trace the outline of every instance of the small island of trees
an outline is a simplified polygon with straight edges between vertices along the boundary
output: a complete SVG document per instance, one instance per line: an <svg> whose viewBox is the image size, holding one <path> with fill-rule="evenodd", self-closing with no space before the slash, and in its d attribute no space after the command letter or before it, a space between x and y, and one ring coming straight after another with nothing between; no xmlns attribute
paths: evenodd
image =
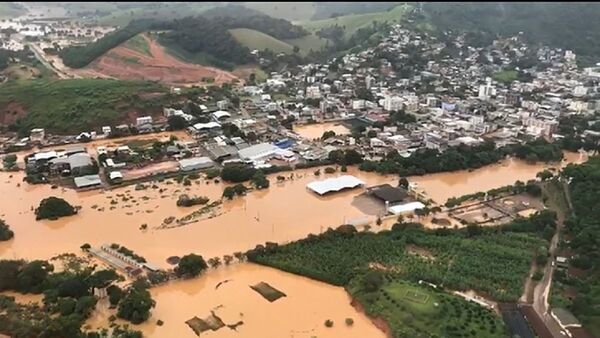
<svg viewBox="0 0 600 338"><path fill-rule="evenodd" d="M36 220L49 219L54 220L66 216L70 216L76 214L77 210L71 205L66 201L60 198L52 196L44 199L41 201L39 207L35 211L36 216Z"/></svg>

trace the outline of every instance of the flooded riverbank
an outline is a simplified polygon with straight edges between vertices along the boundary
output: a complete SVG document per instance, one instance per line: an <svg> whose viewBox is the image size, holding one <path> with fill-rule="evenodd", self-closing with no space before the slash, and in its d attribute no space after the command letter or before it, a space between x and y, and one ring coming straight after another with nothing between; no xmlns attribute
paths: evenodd
<svg viewBox="0 0 600 338"><path fill-rule="evenodd" d="M294 171L294 179L279 183L272 175L270 189L252 192L245 196L224 202L216 217L172 229L157 229L167 217L181 218L197 209L177 207L176 200L180 194L205 196L213 201L220 198L225 184L200 179L187 188L171 180L156 184L155 189L137 190L132 186L106 191L77 192L64 189L52 189L47 185L30 185L22 183L23 173L0 173L0 191L7 197L0 207L0 215L11 227L15 233L15 239L0 244L0 258L46 259L65 252L78 252L81 245L87 242L93 246L116 242L133 250L157 266L168 267L165 258L195 252L207 258L244 251L267 241L283 243L303 238L310 233L320 233L328 228L360 219L375 220L376 216L364 214L353 202L364 190L356 189L321 197L306 190L306 183L342 174L313 176L314 169ZM416 182L437 202L444 203L447 198L485 190L534 178L536 173L551 165L530 165L513 159L476 170L434 174L408 178L412 182ZM35 221L34 210L42 199L49 196L58 196L82 208L77 215L53 221ZM350 167L348 174L355 175L369 186L386 183L397 185L397 177L363 172ZM583 160L578 154L567 154L567 162ZM139 230L142 224L147 224L147 230ZM288 178L292 173L282 173Z"/></svg>
<svg viewBox="0 0 600 338"><path fill-rule="evenodd" d="M329 131L334 131L337 135L341 135L350 134L350 130L341 122L327 122L323 123L300 125L294 125L293 128L294 132L307 139L321 138L324 132Z"/></svg>
<svg viewBox="0 0 600 338"><path fill-rule="evenodd" d="M174 282L151 289L152 296L157 302L157 307L153 309L151 318L144 324L133 327L144 332L144 336L153 337L197 337L185 321L193 317L204 318L210 314L211 310L227 324L244 322L234 330L224 327L214 332L209 331L200 335L218 338L227 337L253 337L270 338L293 337L300 338L323 337L372 338L385 337L384 333L371 324L368 318L351 306L351 299L343 288L330 285L270 268L248 263L242 263L210 271L195 279ZM271 303L249 287L262 281L266 282L287 295ZM93 328L105 326L108 318L114 312L108 309L104 301L98 305L98 309L87 323ZM331 328L324 327L324 322L328 319L333 320L335 325ZM352 318L355 323L351 326L346 326L345 318ZM161 327L155 324L159 319L165 323Z"/></svg>
<svg viewBox="0 0 600 338"><path fill-rule="evenodd" d="M443 204L451 197L456 197L481 191L485 191L503 186L512 184L518 180L525 182L531 179L535 179L535 174L548 168L554 168L559 169L570 163L581 163L587 161L587 155L578 153L565 152L564 160L560 163L553 163L548 164L540 162L535 164L529 164L523 161L511 158L500 163L487 166L471 171L465 170L424 175L424 176L409 177L409 182L417 182L420 188L424 190L431 199L438 203Z"/></svg>
<svg viewBox="0 0 600 338"><path fill-rule="evenodd" d="M306 183L339 175L343 173L314 175L314 169L296 170L291 180L289 171L272 175L270 189L250 192L247 196L224 202L214 217L171 229L156 229L170 216L181 218L198 209L177 207L176 200L181 193L208 197L212 201L220 198L225 184L203 179L197 180L187 187L172 180L152 183L144 190L136 190L131 186L108 191L79 192L63 189L52 189L47 185L29 185L22 182L24 172L0 173L0 191L5 197L0 207L0 217L7 222L15 233L15 239L0 243L0 258L47 259L65 252L78 252L84 242L96 247L109 242L124 245L157 266L169 268L166 257L196 253L208 258L247 250L267 241L283 243L306 237L310 233L318 233L341 224L368 218L373 222L376 216L366 214L358 208L357 197L365 190L356 189L321 197L306 190ZM351 307L347 294L342 289L265 267L245 263L210 271L198 279L177 282L151 289L157 304L151 319L140 327L150 337L176 336L181 337L196 337L185 321L195 316L205 318L212 308L228 325L243 321L237 333L226 327L206 335L217 337L241 336L272 337L378 337L384 335ZM416 182L435 200L442 203L449 197L458 196L535 178L536 173L547 167L557 167L586 159L578 154L567 154L563 164L545 165L531 165L512 159L476 170L409 177L409 181ZM34 211L41 199L56 195L82 208L77 215L53 221L35 221ZM262 281L267 282L288 295L273 303L267 302L248 286ZM398 177L363 172L350 167L347 174L354 175L370 186L386 183L397 185ZM106 325L110 313L104 300L90 322L92 326ZM323 323L327 318L335 321L334 329L325 328ZM345 327L344 317L353 317L354 327ZM215 290L215 285L224 280L232 280ZM276 175L283 175L288 179L277 183ZM383 223L387 229L395 220L391 219ZM164 326L154 325L158 319L165 322Z"/></svg>

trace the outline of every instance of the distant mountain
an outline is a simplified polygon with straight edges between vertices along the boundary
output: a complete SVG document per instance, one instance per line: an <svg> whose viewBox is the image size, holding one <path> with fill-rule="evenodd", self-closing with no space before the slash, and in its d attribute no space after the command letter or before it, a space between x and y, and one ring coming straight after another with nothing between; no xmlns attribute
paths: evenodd
<svg viewBox="0 0 600 338"><path fill-rule="evenodd" d="M594 57L600 56L600 3L563 2L549 3L537 3L515 2L476 3L472 2L458 3L446 2L448 3L421 3L423 19L427 21L440 30L468 31L478 34L482 44L489 42L498 35L507 36L523 32L525 38L531 42L546 44L550 46L573 50L585 61L591 62Z"/></svg>

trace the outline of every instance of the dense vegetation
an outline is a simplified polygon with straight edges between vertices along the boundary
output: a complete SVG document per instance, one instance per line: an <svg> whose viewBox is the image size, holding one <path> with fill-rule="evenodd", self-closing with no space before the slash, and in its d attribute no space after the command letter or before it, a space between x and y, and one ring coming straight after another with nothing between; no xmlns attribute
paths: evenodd
<svg viewBox="0 0 600 338"><path fill-rule="evenodd" d="M449 295L441 290L400 280L389 274L385 274L379 271L373 271L368 274L352 280L347 290L364 306L366 313L374 317L383 317L389 325L394 337L486 337L491 338L508 336L499 317L489 310L481 306L454 296Z"/></svg>
<svg viewBox="0 0 600 338"><path fill-rule="evenodd" d="M98 299L92 294L95 288L114 287L113 283L122 279L114 270L97 270L84 264L72 254L63 262L64 269L59 272L54 272L54 266L48 262L44 261L0 260L0 292L9 290L24 293L44 293L44 299L42 305L33 304L23 305L14 302L14 297L0 296L0 333L15 337L100 337L98 332L83 332L81 328L94 309ZM119 328L112 335L116 337L141 337L141 333Z"/></svg>
<svg viewBox="0 0 600 338"><path fill-rule="evenodd" d="M258 11L239 5L228 5L221 7L215 7L204 12L202 16L209 18L216 18L224 23L229 29L234 28L246 28L256 30L278 39L293 39L301 37L309 33L303 27L291 24L289 21L282 19L277 19L264 14Z"/></svg>
<svg viewBox="0 0 600 338"><path fill-rule="evenodd" d="M260 246L246 253L249 260L337 285L346 285L354 278L362 274L375 264L394 275L412 281L424 280L450 288L462 290L473 289L485 292L494 298L503 301L514 301L520 297L524 279L528 272L531 261L538 250L546 245L546 241L536 236L516 232L526 232L530 227L537 229L539 224L551 223L555 220L547 215L536 215L528 219L519 220L519 224L497 230L462 231L441 230L433 232L423 230L419 225L397 223L392 230L378 233L357 233L347 225L334 230L330 230L320 235L310 235L305 239L282 246L272 245ZM413 247L430 253L430 257L410 254Z"/></svg>
<svg viewBox="0 0 600 338"><path fill-rule="evenodd" d="M39 206L35 210L36 220L49 219L53 220L61 217L74 215L78 211L66 201L62 199L57 197L52 196L41 200Z"/></svg>
<svg viewBox="0 0 600 338"><path fill-rule="evenodd" d="M5 84L0 94L0 107L4 107L11 103L21 106L28 114L21 118L13 125L9 126L12 130L17 131L22 135L28 135L31 128L45 128L47 132L60 134L69 133L73 134L106 125L115 125L124 121L124 113L134 108L141 110L156 109L162 109L162 103L161 98L140 100L140 95L147 93L165 92L164 88L158 84L146 82L135 82L100 79L74 79L70 80L50 81L42 80ZM35 100L30 99L35 96Z"/></svg>
<svg viewBox="0 0 600 338"><path fill-rule="evenodd" d="M533 162L540 161L559 161L563 155L560 147L556 144L549 143L541 139L521 145L508 146L496 149L494 142L488 141L476 146L462 145L448 148L444 153L433 149L425 149L414 152L407 158L402 157L396 152L389 153L382 161L366 161L360 164L360 169L366 171L374 171L380 173L395 173L403 176L420 175L431 173L469 169L474 169L497 162L507 155L513 155L519 158Z"/></svg>
<svg viewBox="0 0 600 338"><path fill-rule="evenodd" d="M581 277L558 275L559 281L575 288L578 296L567 306L594 336L600 335L600 310L597 305L600 304L600 256L600 213L600 158L594 157L585 163L580 165L568 165L563 171L562 175L573 180L569 184L573 213L572 217L565 222L567 235L571 237L569 245L576 255L571 262L573 266L584 271Z"/></svg>
<svg viewBox="0 0 600 338"><path fill-rule="evenodd" d="M155 26L157 26L157 22L150 20L142 20L132 22L124 28L116 30L93 42L84 46L73 46L62 49L59 54L65 65L74 68L81 68L86 66L96 59L104 54L111 49L116 47L137 35L138 34Z"/></svg>
<svg viewBox="0 0 600 338"><path fill-rule="evenodd" d="M600 51L600 45L589 42L600 39L600 26L597 17L600 13L600 6L595 3L515 3L506 2L490 4L486 3L451 3L435 2L437 3L423 3L424 17L432 24L441 30L465 31L475 33L483 45L491 42L497 35L510 36L523 32L525 38L535 43L542 43L550 46L573 50L578 54L588 57L598 55Z"/></svg>
<svg viewBox="0 0 600 338"><path fill-rule="evenodd" d="M512 185L503 186L498 188L491 189L485 192L478 192L457 197L451 197L446 201L445 206L450 208L457 206L466 201L476 199L482 199L487 195L488 198L493 198L505 194L517 194L521 193L526 192L532 196L536 197L540 196L542 192L540 186L533 180L526 183L517 181Z"/></svg>
<svg viewBox="0 0 600 338"><path fill-rule="evenodd" d="M11 239L14 237L14 233L10 228L9 226L4 220L0 219L0 241L6 241Z"/></svg>
<svg viewBox="0 0 600 338"><path fill-rule="evenodd" d="M252 60L250 50L238 43L229 30L239 28L253 29L278 39L288 39L299 38L307 33L303 28L293 25L286 20L276 19L260 14L249 15L245 13L237 16L224 16L224 12L219 9L215 9L212 15L189 17L174 21L168 24L170 31L160 34L160 42L165 45L176 50L182 50L190 54L208 54L213 63L218 62L217 66L228 68L236 64L248 63ZM240 6L227 6L235 12L245 12L250 11ZM203 32L202 36L197 34Z"/></svg>

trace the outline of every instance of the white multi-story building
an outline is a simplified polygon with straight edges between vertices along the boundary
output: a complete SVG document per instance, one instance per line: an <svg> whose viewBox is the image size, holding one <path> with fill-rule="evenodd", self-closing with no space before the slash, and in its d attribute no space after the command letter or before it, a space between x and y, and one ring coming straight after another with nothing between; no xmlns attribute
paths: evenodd
<svg viewBox="0 0 600 338"><path fill-rule="evenodd" d="M318 86L310 86L306 88L306 97L309 98L316 99L321 98L321 94L320 89Z"/></svg>
<svg viewBox="0 0 600 338"><path fill-rule="evenodd" d="M486 84L484 85L479 86L479 93L478 98L482 100L489 100L489 98L495 95L496 91L494 87L491 83L491 78L487 77L489 78L486 78Z"/></svg>
<svg viewBox="0 0 600 338"><path fill-rule="evenodd" d="M142 117L138 117L136 120L136 126L140 126L146 124L152 124L153 122L153 120L151 116L144 116Z"/></svg>
<svg viewBox="0 0 600 338"><path fill-rule="evenodd" d="M403 99L397 96L389 96L384 99L383 109L387 111L397 111L402 109L403 107Z"/></svg>

